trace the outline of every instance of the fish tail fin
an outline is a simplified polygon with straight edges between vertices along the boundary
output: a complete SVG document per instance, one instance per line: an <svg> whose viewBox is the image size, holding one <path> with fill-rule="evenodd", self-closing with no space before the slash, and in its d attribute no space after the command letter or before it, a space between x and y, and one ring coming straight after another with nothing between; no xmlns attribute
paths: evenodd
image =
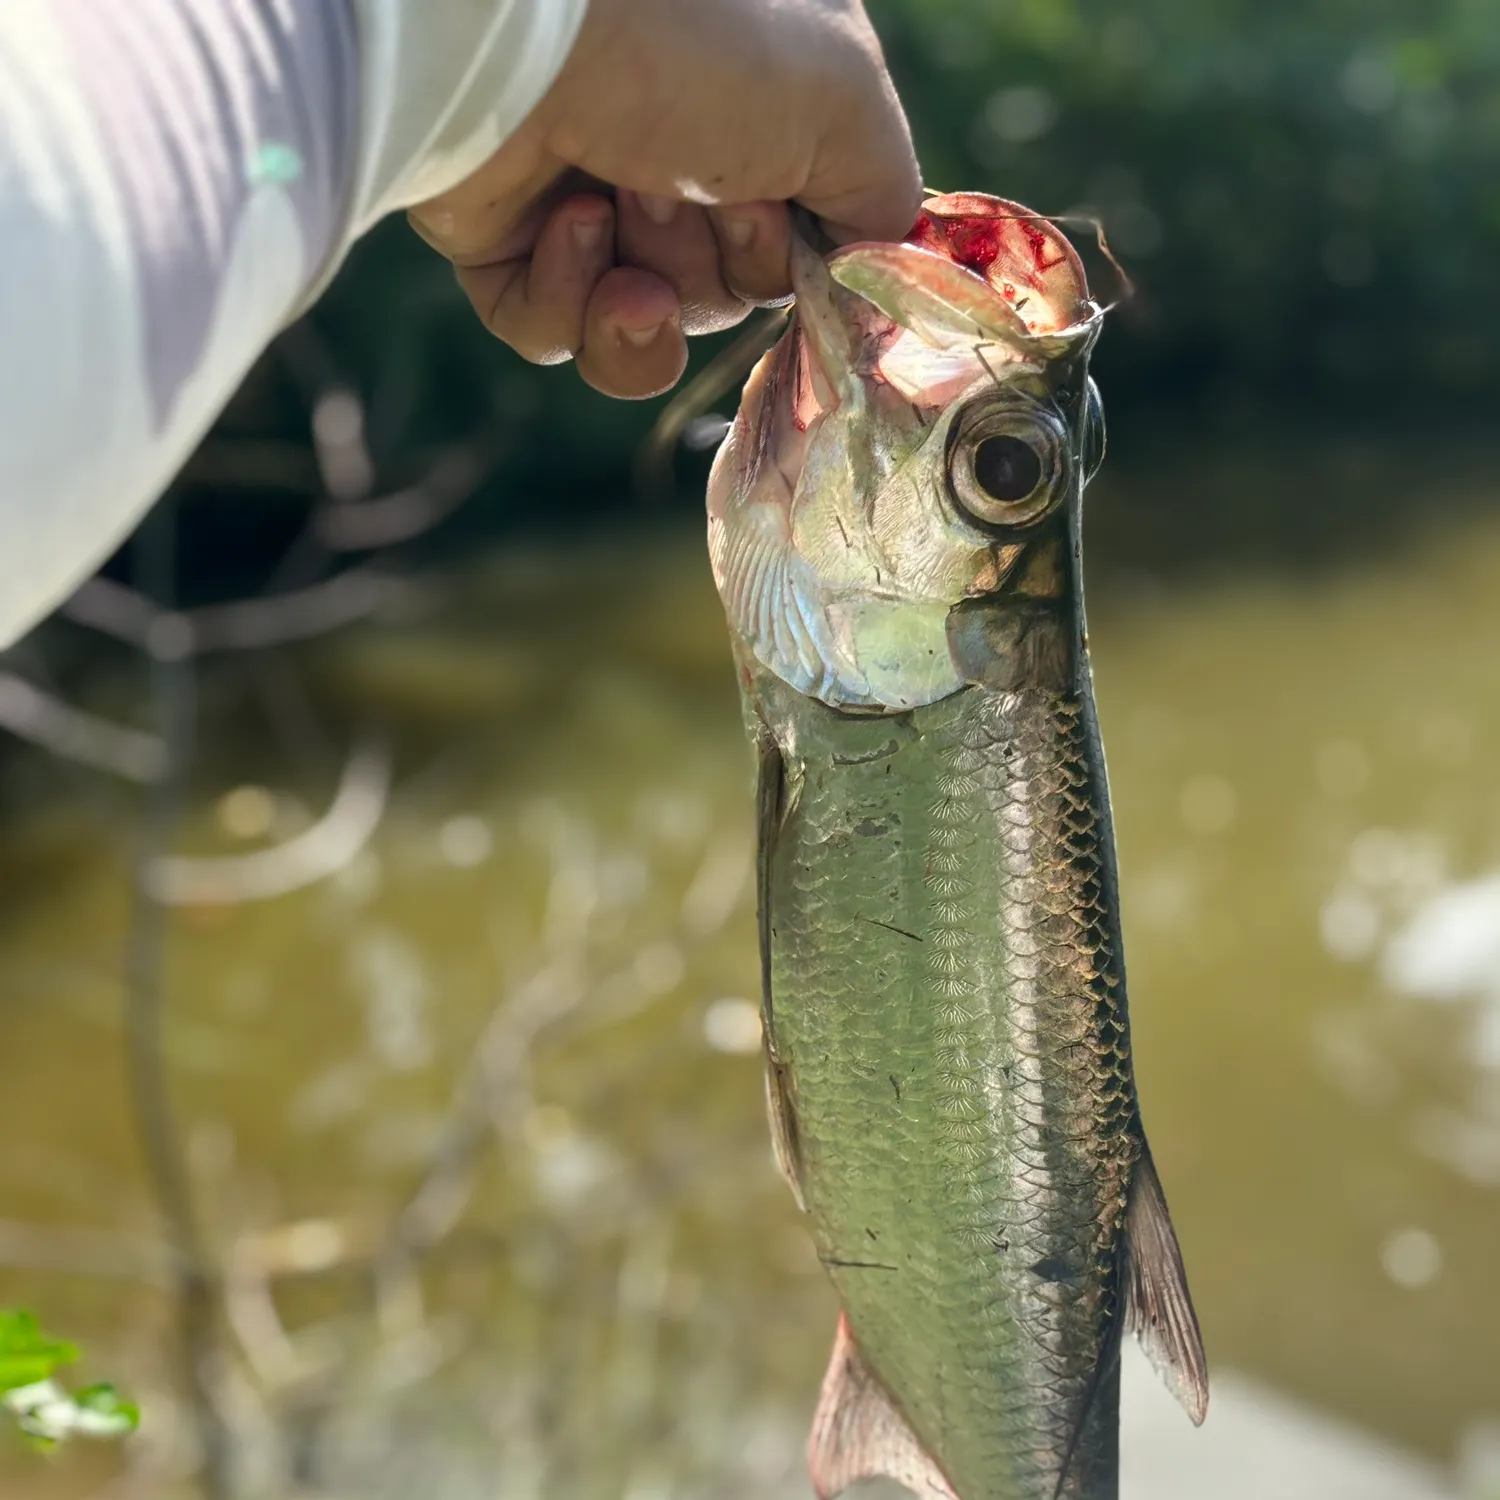
<svg viewBox="0 0 1500 1500"><path fill-rule="evenodd" d="M1181 1254L1149 1147L1145 1145L1131 1185L1126 1216L1123 1276L1125 1328L1135 1334L1146 1355L1196 1425L1200 1425L1206 1416L1209 1394L1208 1372L1201 1334L1188 1288Z"/></svg>
<svg viewBox="0 0 1500 1500"><path fill-rule="evenodd" d="M922 1500L959 1500L940 1467L923 1446L879 1380L865 1364L845 1315L841 1314L808 1445L808 1468L819 1500L830 1500L859 1480L886 1476L905 1486Z"/></svg>

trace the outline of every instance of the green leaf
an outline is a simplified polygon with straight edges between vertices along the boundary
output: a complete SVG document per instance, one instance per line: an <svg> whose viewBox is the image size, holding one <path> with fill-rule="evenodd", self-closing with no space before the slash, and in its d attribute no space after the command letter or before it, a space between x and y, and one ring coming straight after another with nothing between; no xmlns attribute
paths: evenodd
<svg viewBox="0 0 1500 1500"><path fill-rule="evenodd" d="M93 1384L71 1394L52 1378L58 1368L79 1358L76 1346L44 1335L34 1315L22 1310L0 1310L0 1417L9 1414L31 1447L48 1452L69 1437L116 1438L132 1432L139 1424L139 1408L107 1384Z"/></svg>
<svg viewBox="0 0 1500 1500"><path fill-rule="evenodd" d="M27 1311L0 1309L0 1392L35 1384L48 1379L60 1366L77 1361L80 1352L71 1344L50 1338L43 1334L35 1316Z"/></svg>
<svg viewBox="0 0 1500 1500"><path fill-rule="evenodd" d="M75 1394L74 1401L81 1414L77 1424L79 1430L91 1436L119 1436L136 1429L139 1424L139 1406L121 1396L112 1385L100 1383L83 1388Z"/></svg>

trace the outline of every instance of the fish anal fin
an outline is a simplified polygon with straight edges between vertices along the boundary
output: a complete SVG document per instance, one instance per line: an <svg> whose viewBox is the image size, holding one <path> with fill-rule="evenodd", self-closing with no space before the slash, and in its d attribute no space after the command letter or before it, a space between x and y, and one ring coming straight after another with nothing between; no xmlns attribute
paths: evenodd
<svg viewBox="0 0 1500 1500"><path fill-rule="evenodd" d="M1209 1389L1207 1366L1199 1327L1188 1288L1181 1254L1149 1147L1144 1149L1134 1175L1127 1208L1123 1275L1125 1328L1135 1334L1146 1355L1195 1424L1201 1424L1207 1412Z"/></svg>
<svg viewBox="0 0 1500 1500"><path fill-rule="evenodd" d="M922 1500L959 1500L936 1462L924 1448L879 1381L865 1364L845 1316L841 1314L808 1445L808 1465L814 1488L821 1500L831 1500L859 1480L885 1476L905 1486Z"/></svg>

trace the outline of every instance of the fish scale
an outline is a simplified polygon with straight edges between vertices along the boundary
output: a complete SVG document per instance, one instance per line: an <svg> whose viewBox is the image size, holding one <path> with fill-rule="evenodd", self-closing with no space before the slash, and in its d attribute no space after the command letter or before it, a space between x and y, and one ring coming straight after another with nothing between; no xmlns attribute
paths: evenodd
<svg viewBox="0 0 1500 1500"><path fill-rule="evenodd" d="M1091 714L1079 699L970 690L911 714L891 756L861 758L891 736L891 725L838 714L773 682L761 685L771 723L786 722L800 788L781 828L771 877L781 890L771 932L775 1043L791 1074L809 1213L853 1331L920 1438L937 1453L964 1500L1052 1500L1059 1463L1092 1393L1099 1342L1113 1312L1113 1273L1131 1173L1140 1152L1105 847L1102 772L1091 763ZM1108 1453L1079 1450L1074 1474L1081 1485ZM1095 1447L1109 1449L1114 1434L1099 1430Z"/></svg>

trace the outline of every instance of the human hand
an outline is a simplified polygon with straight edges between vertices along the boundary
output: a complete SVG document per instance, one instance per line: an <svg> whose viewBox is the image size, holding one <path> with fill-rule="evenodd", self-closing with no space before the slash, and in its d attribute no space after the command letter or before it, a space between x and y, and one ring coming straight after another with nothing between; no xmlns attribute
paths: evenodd
<svg viewBox="0 0 1500 1500"><path fill-rule="evenodd" d="M576 360L583 379L607 394L630 399L655 395L675 384L686 364L685 336L731 327L755 305L789 294L789 199L807 206L836 240L901 238L917 217L921 187L907 125L861 0L593 0L569 60L538 108L484 166L455 188L411 210L415 228L456 265L458 278L486 327L532 362Z"/></svg>

